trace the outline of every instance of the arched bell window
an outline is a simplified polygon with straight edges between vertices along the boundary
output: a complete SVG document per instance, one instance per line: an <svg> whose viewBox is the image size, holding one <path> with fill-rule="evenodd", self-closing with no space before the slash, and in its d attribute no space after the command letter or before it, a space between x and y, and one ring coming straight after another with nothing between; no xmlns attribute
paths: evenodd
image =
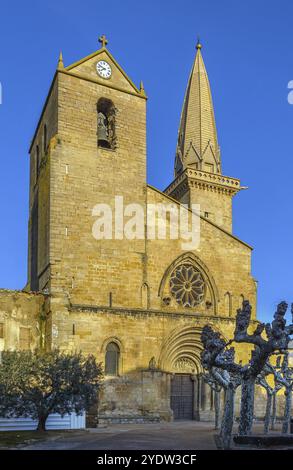
<svg viewBox="0 0 293 470"><path fill-rule="evenodd" d="M105 361L105 375L108 375L115 376L119 375L119 369L120 351L119 347L116 343L112 342L110 342L107 346L106 350Z"/></svg>
<svg viewBox="0 0 293 470"><path fill-rule="evenodd" d="M112 101L105 98L101 98L97 104L97 123L98 147L112 149L116 149L116 110Z"/></svg>

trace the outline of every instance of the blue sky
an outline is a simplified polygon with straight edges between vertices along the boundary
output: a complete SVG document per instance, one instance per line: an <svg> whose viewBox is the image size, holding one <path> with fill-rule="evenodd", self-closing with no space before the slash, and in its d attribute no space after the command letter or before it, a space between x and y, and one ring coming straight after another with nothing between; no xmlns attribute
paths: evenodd
<svg viewBox="0 0 293 470"><path fill-rule="evenodd" d="M0 57L0 79L3 91L3 102L0 108L0 151L1 163L0 186L1 225L0 240L0 286L14 289L23 288L26 280L28 200L29 143L56 67L60 48L63 52L65 66L96 50L98 35L105 33L109 39L109 49L137 85L142 78L148 97L148 183L163 189L172 180L177 131L184 92L194 56L197 34L201 37L203 55L211 83L224 173L238 178L250 189L242 192L234 199L234 233L254 247L252 267L253 274L259 283L258 314L260 319L269 319L280 299L293 300L291 274L293 264L292 241L293 222L292 217L293 188L292 181L293 168L292 141L293 106L288 104L288 82L293 79L293 32L292 28L293 4L290 0L279 2L263 1L161 0L136 1L130 0L105 2L67 0L44 2L28 0L1 2Z"/></svg>

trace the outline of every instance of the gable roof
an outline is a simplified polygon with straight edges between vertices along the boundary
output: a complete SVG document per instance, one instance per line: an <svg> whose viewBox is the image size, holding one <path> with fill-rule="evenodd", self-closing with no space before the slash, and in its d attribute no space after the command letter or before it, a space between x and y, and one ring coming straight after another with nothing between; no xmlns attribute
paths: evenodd
<svg viewBox="0 0 293 470"><path fill-rule="evenodd" d="M210 220L206 218L201 215L198 216L205 222L211 225L217 229L224 233L238 242L242 244L251 250L253 250L253 247L240 239L234 235ZM147 183L147 187L156 192L167 199L178 205L180 205L179 201L169 196L158 189ZM193 211L189 208L187 209L191 212Z"/></svg>
<svg viewBox="0 0 293 470"><path fill-rule="evenodd" d="M121 73L132 88L133 88L134 92L141 96L141 90L139 90L123 69L118 63L106 47L103 47L98 50L92 53L80 60L64 68L63 70L68 72L73 71L73 69L93 58L97 57L103 53L107 55L108 57L113 63Z"/></svg>

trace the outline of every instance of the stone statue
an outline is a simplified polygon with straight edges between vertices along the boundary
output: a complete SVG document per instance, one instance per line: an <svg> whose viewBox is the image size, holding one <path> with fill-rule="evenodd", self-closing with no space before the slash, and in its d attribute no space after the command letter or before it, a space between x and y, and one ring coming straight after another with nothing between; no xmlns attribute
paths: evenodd
<svg viewBox="0 0 293 470"><path fill-rule="evenodd" d="M149 364L149 369L151 370L155 370L157 368L156 365L156 361L154 356L150 359Z"/></svg>

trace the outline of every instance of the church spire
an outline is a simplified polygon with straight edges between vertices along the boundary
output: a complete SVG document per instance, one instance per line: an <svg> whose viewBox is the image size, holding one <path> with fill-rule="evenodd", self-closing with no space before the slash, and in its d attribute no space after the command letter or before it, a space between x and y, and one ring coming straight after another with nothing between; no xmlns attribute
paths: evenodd
<svg viewBox="0 0 293 470"><path fill-rule="evenodd" d="M189 79L185 95L181 116L175 162L175 177L188 167L217 174L221 174L220 150L218 144L216 127L210 85L201 52L202 46L199 39L196 46L197 51L196 55Z"/></svg>

